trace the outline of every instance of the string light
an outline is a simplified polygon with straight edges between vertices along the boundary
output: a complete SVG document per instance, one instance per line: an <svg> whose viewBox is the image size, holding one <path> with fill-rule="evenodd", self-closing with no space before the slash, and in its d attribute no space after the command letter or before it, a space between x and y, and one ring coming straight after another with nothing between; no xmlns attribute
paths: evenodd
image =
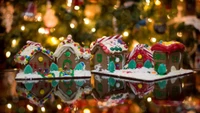
<svg viewBox="0 0 200 113"><path fill-rule="evenodd" d="M170 17L171 16L167 15L167 18L170 19Z"/></svg>
<svg viewBox="0 0 200 113"><path fill-rule="evenodd" d="M12 52L8 51L6 53L6 58L9 58L11 55L11 53Z"/></svg>
<svg viewBox="0 0 200 113"><path fill-rule="evenodd" d="M126 30L123 34L123 36L127 37L128 36L129 36L128 30L127 32Z"/></svg>
<svg viewBox="0 0 200 113"><path fill-rule="evenodd" d="M36 20L40 22L41 20L42 22L42 14L41 13L37 13L36 17L35 15Z"/></svg>
<svg viewBox="0 0 200 113"><path fill-rule="evenodd" d="M81 8L79 6L75 6L74 8L75 10L79 10Z"/></svg>
<svg viewBox="0 0 200 113"><path fill-rule="evenodd" d="M91 31L94 32L96 31L96 28L92 28Z"/></svg>
<svg viewBox="0 0 200 113"><path fill-rule="evenodd" d="M148 102L151 102L152 100L151 96L150 98L149 96L147 99Z"/></svg>
<svg viewBox="0 0 200 113"><path fill-rule="evenodd" d="M71 22L70 26L72 29L76 26L72 23Z"/></svg>
<svg viewBox="0 0 200 113"><path fill-rule="evenodd" d="M90 110L87 108L86 107L83 111L83 113L90 113Z"/></svg>
<svg viewBox="0 0 200 113"><path fill-rule="evenodd" d="M26 106L29 111L33 111L33 107L32 106L28 104L27 106Z"/></svg>
<svg viewBox="0 0 200 113"><path fill-rule="evenodd" d="M150 5L150 0L146 0L146 4L149 5Z"/></svg>
<svg viewBox="0 0 200 113"><path fill-rule="evenodd" d="M56 37L51 37L51 42L53 45L57 45L58 43L58 41Z"/></svg>
<svg viewBox="0 0 200 113"><path fill-rule="evenodd" d="M12 47L15 47L17 42L16 39L13 39L12 42Z"/></svg>
<svg viewBox="0 0 200 113"><path fill-rule="evenodd" d="M23 24L21 27L22 32L23 31L25 30L25 26Z"/></svg>
<svg viewBox="0 0 200 113"><path fill-rule="evenodd" d="M161 1L160 0L156 0L155 2L155 6L156 4L157 6L161 5Z"/></svg>
<svg viewBox="0 0 200 113"><path fill-rule="evenodd" d="M67 0L67 6L70 7L71 7L72 1L73 0Z"/></svg>
<svg viewBox="0 0 200 113"><path fill-rule="evenodd" d="M177 36L180 37L182 37L182 32L177 32Z"/></svg>
<svg viewBox="0 0 200 113"><path fill-rule="evenodd" d="M150 18L146 19L149 21L147 22L152 22L152 19Z"/></svg>
<svg viewBox="0 0 200 113"><path fill-rule="evenodd" d="M41 107L41 111L44 112L45 112L45 107Z"/></svg>
<svg viewBox="0 0 200 113"><path fill-rule="evenodd" d="M84 22L85 24L89 24L90 22L91 21L87 18L84 18Z"/></svg>
<svg viewBox="0 0 200 113"><path fill-rule="evenodd" d="M7 106L8 109L11 109L12 108L12 104L8 103Z"/></svg>
<svg viewBox="0 0 200 113"><path fill-rule="evenodd" d="M154 37L153 37L149 40L154 43L155 43L157 39Z"/></svg>
<svg viewBox="0 0 200 113"><path fill-rule="evenodd" d="M64 39L64 37L60 37L59 40L59 41L63 41Z"/></svg>
<svg viewBox="0 0 200 113"><path fill-rule="evenodd" d="M59 104L57 104L57 109L60 110L62 109L62 106Z"/></svg>

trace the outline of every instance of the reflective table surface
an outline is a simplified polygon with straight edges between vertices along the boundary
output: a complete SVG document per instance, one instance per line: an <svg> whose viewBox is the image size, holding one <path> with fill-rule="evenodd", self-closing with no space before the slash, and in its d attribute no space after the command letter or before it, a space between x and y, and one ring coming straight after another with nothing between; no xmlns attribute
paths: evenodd
<svg viewBox="0 0 200 113"><path fill-rule="evenodd" d="M196 113L200 112L200 71L195 71L195 73L189 74L184 76L153 82L135 81L127 79L116 78L103 75L92 75L91 78L58 79L42 80L14 80L17 72L13 70L7 70L1 71L0 80L0 87L1 91L0 96L0 113L28 113L26 112L40 113L46 112L47 113Z"/></svg>

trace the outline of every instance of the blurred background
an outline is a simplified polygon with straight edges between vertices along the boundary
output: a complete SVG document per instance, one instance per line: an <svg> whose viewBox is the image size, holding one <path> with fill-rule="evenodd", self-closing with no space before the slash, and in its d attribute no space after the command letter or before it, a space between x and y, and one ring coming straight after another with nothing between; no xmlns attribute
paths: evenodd
<svg viewBox="0 0 200 113"><path fill-rule="evenodd" d="M35 41L41 43L46 48L54 52L59 42L66 38L68 34L72 35L74 41L79 43L83 46L90 47L91 42L104 36L111 36L117 34L123 35L123 39L128 45L130 51L136 44L141 43L151 45L161 40L167 41L174 40L178 40L186 45L186 53L184 63L186 68L198 68L198 64L194 62L199 63L198 52L200 49L199 45L200 29L200 0L58 0L5 0L0 0L0 40L1 44L0 51L0 69L16 68L15 64L13 60L14 55L25 45L27 40Z"/></svg>

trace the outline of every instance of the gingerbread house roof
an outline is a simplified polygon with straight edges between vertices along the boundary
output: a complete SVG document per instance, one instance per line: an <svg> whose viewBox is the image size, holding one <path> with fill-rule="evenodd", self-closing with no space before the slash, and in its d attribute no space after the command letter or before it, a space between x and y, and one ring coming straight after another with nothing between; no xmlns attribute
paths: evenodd
<svg viewBox="0 0 200 113"><path fill-rule="evenodd" d="M131 60L136 60L138 54L141 54L145 62L147 60L153 61L153 57L152 52L149 48L149 46L145 44L139 44L128 54L127 58L127 62L129 62Z"/></svg>
<svg viewBox="0 0 200 113"><path fill-rule="evenodd" d="M175 41L171 41L167 42L165 41L161 41L157 43L152 46L151 49L153 51L161 51L169 53L176 51L184 51L185 47L182 43Z"/></svg>
<svg viewBox="0 0 200 113"><path fill-rule="evenodd" d="M15 55L14 60L16 62L21 64L26 65L29 61L34 55L35 54L39 52L40 52L46 55L51 59L53 60L53 52L50 52L52 51L46 49L39 43L31 41L27 41L27 45L23 46L21 50Z"/></svg>
<svg viewBox="0 0 200 113"><path fill-rule="evenodd" d="M85 59L89 59L91 56L90 49L88 48L84 48L79 45L79 43L73 41L72 37L71 35L67 35L69 36L59 44L56 50L53 55L55 57L59 57L67 50L69 50L73 53L79 58L83 57Z"/></svg>
<svg viewBox="0 0 200 113"><path fill-rule="evenodd" d="M126 44L122 39L122 36L120 35L114 35L116 36L104 37L98 39L93 43L92 43L91 47L91 51L93 54L95 50L93 49L97 46L100 46L105 53L107 54L111 54L124 52L128 50L128 46Z"/></svg>

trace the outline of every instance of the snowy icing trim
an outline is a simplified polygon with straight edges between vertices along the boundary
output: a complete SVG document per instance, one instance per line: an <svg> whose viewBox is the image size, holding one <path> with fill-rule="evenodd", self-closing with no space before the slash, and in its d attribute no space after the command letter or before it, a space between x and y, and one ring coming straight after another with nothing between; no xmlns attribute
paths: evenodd
<svg viewBox="0 0 200 113"><path fill-rule="evenodd" d="M91 49L92 51L94 47L98 45L101 47L104 52L108 54L113 53L111 54L115 53L119 53L125 51L129 50L128 49L128 47L124 41L122 41L122 36L120 35L114 35L116 36L104 37L97 39L93 44L92 42Z"/></svg>
<svg viewBox="0 0 200 113"><path fill-rule="evenodd" d="M178 51L184 51L185 47L182 43L175 41L163 42L161 41L157 43L152 46L151 49L153 51L158 50L156 51L161 51L169 53L176 51L180 50Z"/></svg>
<svg viewBox="0 0 200 113"><path fill-rule="evenodd" d="M27 45L23 46L21 50L14 56L14 61L21 64L26 65L29 61L34 55L35 54L38 52L40 52L46 55L51 59L53 59L53 52L50 52L52 51L46 49L42 47L40 43L35 42L31 41L27 41Z"/></svg>

